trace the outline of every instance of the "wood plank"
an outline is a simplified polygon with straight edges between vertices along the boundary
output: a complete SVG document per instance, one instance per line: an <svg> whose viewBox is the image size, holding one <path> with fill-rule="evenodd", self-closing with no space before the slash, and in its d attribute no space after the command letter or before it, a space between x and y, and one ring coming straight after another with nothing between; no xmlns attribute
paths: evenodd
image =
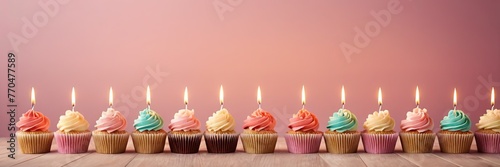
<svg viewBox="0 0 500 167"><path fill-rule="evenodd" d="M362 159L360 158L358 154L338 154L324 153L320 153L319 155L328 165L329 166L343 166L347 167L351 166L354 167L362 166L366 166L366 165Z"/></svg>
<svg viewBox="0 0 500 167"><path fill-rule="evenodd" d="M396 154L376 154L362 153L358 153L358 154L368 167L383 167L396 166L400 167L407 166L418 166Z"/></svg>
<svg viewBox="0 0 500 167"><path fill-rule="evenodd" d="M1 166L10 166L18 164L28 160L29 160L45 155L43 154L16 154L15 159L8 158L7 155L0 157Z"/></svg>
<svg viewBox="0 0 500 167"><path fill-rule="evenodd" d="M121 166L119 167L126 166L137 154L134 152L128 152L121 154L101 154L94 152L75 160L72 163L71 161L62 165L71 167L74 166L107 166L105 167ZM52 166L54 165L49 165Z"/></svg>
<svg viewBox="0 0 500 167"><path fill-rule="evenodd" d="M455 154L439 153L435 153L435 155L440 157L448 161L461 166L468 167L475 167L479 166L483 167L490 166L497 166L499 165L489 161L487 161L475 155L469 154ZM482 156L484 155L479 155Z"/></svg>
<svg viewBox="0 0 500 167"><path fill-rule="evenodd" d="M248 155L252 155L254 156L253 161L251 160L250 159L252 166L267 166L271 167L278 166L313 166L317 167L322 166L329 166L327 162L322 159L318 154L293 154L286 152L276 152L278 153L270 154L247 154L248 157Z"/></svg>
<svg viewBox="0 0 500 167"><path fill-rule="evenodd" d="M449 167L453 167L458 166L458 165L451 163L431 153L414 154L402 153L398 153L398 155L415 164L419 166L430 166Z"/></svg>
<svg viewBox="0 0 500 167"><path fill-rule="evenodd" d="M42 154L44 156L40 156L29 160L27 160L21 163L16 164L15 166L39 166L43 163L44 166L62 166L69 163L86 156L90 154L86 153L80 154L62 154L55 152L50 152L52 153Z"/></svg>
<svg viewBox="0 0 500 167"><path fill-rule="evenodd" d="M472 154L486 160L494 163L499 165L500 167L500 154L490 154L474 153L476 154Z"/></svg>

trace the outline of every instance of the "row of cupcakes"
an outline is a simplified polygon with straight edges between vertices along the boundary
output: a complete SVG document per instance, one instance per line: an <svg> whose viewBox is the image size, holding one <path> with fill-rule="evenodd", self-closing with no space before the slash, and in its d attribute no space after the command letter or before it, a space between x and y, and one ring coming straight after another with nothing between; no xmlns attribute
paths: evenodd
<svg viewBox="0 0 500 167"><path fill-rule="evenodd" d="M89 143L93 135L97 153L124 153L130 135L133 141L135 151L139 153L156 153L163 152L167 135L171 151L175 153L194 153L198 152L202 137L204 135L208 153L224 153L235 152L239 137L242 141L244 150L249 153L273 153L278 135L274 130L276 122L273 116L260 108L253 112L244 122L242 135L236 133L234 119L231 115L223 106L222 87L221 88L221 109L213 114L206 123L207 130L203 133L200 129L200 121L194 117L194 110L187 110L187 99L185 108L175 114L169 126L170 132L163 131L163 119L159 114L150 109L148 100L148 107L144 110L139 112L139 116L134 122L135 131L130 134L125 131L126 120L122 114L111 107L104 111L95 126L97 130L89 132L89 124L79 112L69 109L60 119L57 125L58 131L53 133L48 131L50 123L49 119L39 112L32 109L22 115L17 125L20 129L16 134L23 153L42 153L50 151L52 140L55 135L59 153L78 153L87 152ZM402 132L398 133L394 131L394 120L390 116L388 111L380 109L369 115L363 126L365 130L361 133L357 131L358 121L353 113L343 107L331 116L325 133L319 131L319 122L315 115L303 108L293 115L288 126L291 130L284 136L290 153L311 153L318 152L323 137L328 151L332 153L356 153L360 137L362 139L365 151L369 153L393 153L398 136L400 136L404 152L415 153L431 152L436 133L432 132L433 123L426 110L418 107L407 113L407 118L401 122ZM460 153L469 152L474 135L470 130L471 119L460 110L453 109L441 120L441 131L437 133L441 151L448 153ZM500 153L500 110L492 109L482 116L477 124L479 130L475 132L479 152L494 153ZM303 103L305 98L303 88Z"/></svg>

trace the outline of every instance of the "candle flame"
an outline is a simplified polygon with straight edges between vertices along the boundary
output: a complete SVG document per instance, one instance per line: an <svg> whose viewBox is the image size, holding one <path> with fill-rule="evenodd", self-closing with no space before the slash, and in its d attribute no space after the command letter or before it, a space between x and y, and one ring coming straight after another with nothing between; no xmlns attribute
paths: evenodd
<svg viewBox="0 0 500 167"><path fill-rule="evenodd" d="M379 86L378 95L378 104L381 105L382 105L382 92L380 87Z"/></svg>
<svg viewBox="0 0 500 167"><path fill-rule="evenodd" d="M222 85L221 84L220 89L219 96L220 104L223 105L224 103L224 94Z"/></svg>
<svg viewBox="0 0 500 167"><path fill-rule="evenodd" d="M113 103L113 92L112 87L110 87L109 94L109 106L112 107Z"/></svg>
<svg viewBox="0 0 500 167"><path fill-rule="evenodd" d="M72 93L71 100L73 108L75 105L75 100L76 102L75 97L75 90L73 86L72 91Z"/></svg>
<svg viewBox="0 0 500 167"><path fill-rule="evenodd" d="M33 87L32 86L31 95L31 104L33 107L36 103L35 96L35 92Z"/></svg>
<svg viewBox="0 0 500 167"><path fill-rule="evenodd" d="M417 107L420 103L420 100L419 89L417 85L416 90L416 94L415 99Z"/></svg>
<svg viewBox="0 0 500 167"><path fill-rule="evenodd" d="M302 91L302 105L305 105L306 102L305 97L305 89L303 84Z"/></svg>
<svg viewBox="0 0 500 167"><path fill-rule="evenodd" d="M456 106L457 106L457 95L456 88L454 88L453 102L453 105Z"/></svg>
<svg viewBox="0 0 500 167"><path fill-rule="evenodd" d="M345 103L345 93L344 86L342 86L341 95L341 104L344 105Z"/></svg>
<svg viewBox="0 0 500 167"><path fill-rule="evenodd" d="M147 105L150 105L151 103L151 97L150 88L148 84L146 95L146 101Z"/></svg>
<svg viewBox="0 0 500 167"><path fill-rule="evenodd" d="M184 102L186 106L188 103L188 91L187 87L185 87L184 96Z"/></svg>
<svg viewBox="0 0 500 167"><path fill-rule="evenodd" d="M491 94L491 105L494 106L495 104L495 92L494 87L492 87Z"/></svg>
<svg viewBox="0 0 500 167"><path fill-rule="evenodd" d="M261 92L260 86L258 86L257 96L257 100L258 104L261 104L262 103Z"/></svg>

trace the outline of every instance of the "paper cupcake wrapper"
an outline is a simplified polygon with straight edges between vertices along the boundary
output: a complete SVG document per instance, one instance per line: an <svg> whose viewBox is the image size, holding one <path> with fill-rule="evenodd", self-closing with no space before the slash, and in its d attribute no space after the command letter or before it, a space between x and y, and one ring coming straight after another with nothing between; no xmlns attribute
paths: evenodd
<svg viewBox="0 0 500 167"><path fill-rule="evenodd" d="M318 153L323 134L321 133L312 133L310 134L285 134L285 139L287 146L288 151L291 153L301 154L312 153Z"/></svg>
<svg viewBox="0 0 500 167"><path fill-rule="evenodd" d="M178 133L174 134L169 132L168 137L168 138L170 149L172 153L189 154L194 153L198 153L201 141L203 135L202 133L190 134L182 134Z"/></svg>
<svg viewBox="0 0 500 167"><path fill-rule="evenodd" d="M135 152L139 153L146 154L160 153L164 151L165 143L167 134L165 133L158 133L154 134L150 133L132 133L131 135L133 143L135 150Z"/></svg>
<svg viewBox="0 0 500 167"><path fill-rule="evenodd" d="M333 134L325 133L324 136L325 141L327 150L330 153L340 154L351 153L355 153L357 152L360 138L360 134L361 133L358 132L354 133L341 133Z"/></svg>
<svg viewBox="0 0 500 167"><path fill-rule="evenodd" d="M475 132L475 135L477 147L479 152L486 153L500 153L500 134L492 134L477 132Z"/></svg>
<svg viewBox="0 0 500 167"><path fill-rule="evenodd" d="M16 134L18 142L21 148L21 152L24 154L37 154L50 152L51 147L53 138L54 136L52 132L40 133L33 133L17 131Z"/></svg>
<svg viewBox="0 0 500 167"><path fill-rule="evenodd" d="M379 154L392 153L394 152L398 136L398 133L388 134L377 134L363 133L361 134L363 143L364 149L367 153Z"/></svg>
<svg viewBox="0 0 500 167"><path fill-rule="evenodd" d="M441 133L437 133L439 143L441 152L448 153L469 153L472 142L474 136L472 133L468 134L457 134L445 133L447 134Z"/></svg>
<svg viewBox="0 0 500 167"><path fill-rule="evenodd" d="M433 146L436 136L434 133L408 133L402 132L399 134L400 136L402 147L404 152L409 153L428 153L432 152L433 148Z"/></svg>
<svg viewBox="0 0 500 167"><path fill-rule="evenodd" d="M94 140L96 152L98 153L107 154L113 154L124 153L126 149L129 137L129 133L117 134L109 134L97 133L93 133L92 135Z"/></svg>
<svg viewBox="0 0 500 167"><path fill-rule="evenodd" d="M88 151L88 148L92 134L89 130L89 132L75 133L68 133L54 132L54 134L58 148L58 153L71 154L84 153Z"/></svg>
<svg viewBox="0 0 500 167"><path fill-rule="evenodd" d="M248 134L243 133L240 135L245 153L256 154L272 153L274 152L278 136L278 134L276 133L256 134Z"/></svg>
<svg viewBox="0 0 500 167"><path fill-rule="evenodd" d="M235 133L236 134L210 134L204 133L205 141L208 153L232 153L236 151L237 144L238 142L238 138L239 134Z"/></svg>

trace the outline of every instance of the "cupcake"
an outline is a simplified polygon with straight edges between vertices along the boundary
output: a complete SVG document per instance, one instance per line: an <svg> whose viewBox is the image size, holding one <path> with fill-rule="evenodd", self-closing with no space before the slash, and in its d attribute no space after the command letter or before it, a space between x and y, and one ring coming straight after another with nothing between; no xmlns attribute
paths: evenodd
<svg viewBox="0 0 500 167"><path fill-rule="evenodd" d="M319 124L317 117L313 114L305 109L300 109L290 120L289 118L290 124L287 126L291 129L285 134L285 138L288 150L291 153L297 153L301 154L308 153L318 153L320 145L323 134L320 130L318 132Z"/></svg>
<svg viewBox="0 0 500 167"><path fill-rule="evenodd" d="M327 129L324 134L325 144L326 142L327 151L331 153L343 154L346 153L356 153L357 151L360 137L360 133L357 130L358 125L356 116L350 111L346 109L341 109L336 112L330 118L328 122Z"/></svg>
<svg viewBox="0 0 500 167"><path fill-rule="evenodd" d="M205 139L206 146L209 153L231 153L236 151L236 147L238 142L238 138L239 134L234 131L235 123L234 119L230 113L224 108L218 111L217 111L210 117L206 123L206 127L207 129L204 135Z"/></svg>
<svg viewBox="0 0 500 167"><path fill-rule="evenodd" d="M58 131L54 133L58 148L58 152L68 154L80 153L84 153L88 151L88 148L92 134L88 129L89 128L89 124L82 114L76 111L67 110L65 115L60 116L60 119L57 125Z"/></svg>
<svg viewBox="0 0 500 167"><path fill-rule="evenodd" d="M29 110L22 115L16 125L20 130L16 132L17 139L19 144L21 148L22 153L27 154L34 154L45 153L50 152L51 147L53 138L53 133L48 130L50 124L50 120L40 112L33 110Z"/></svg>
<svg viewBox="0 0 500 167"><path fill-rule="evenodd" d="M196 153L199 151L199 147L201 142L202 136L203 135L199 128L200 128L200 123L198 119L194 117L194 110L183 109L178 111L174 116L174 117L171 121L170 125L168 126L171 131L168 134L168 138L170 149L172 153L181 153L183 154Z"/></svg>
<svg viewBox="0 0 500 167"><path fill-rule="evenodd" d="M163 129L163 120L159 114L154 111L149 109L144 109L146 110L140 111L138 118L135 120L133 125L136 130L131 134L135 150L138 153L143 153L147 154L156 153L160 153L164 151L164 149L167 133Z"/></svg>
<svg viewBox="0 0 500 167"><path fill-rule="evenodd" d="M446 116L441 120L440 124L441 131L437 134L440 147L441 151L445 153L469 153L470 149L474 135L470 130L471 125L469 117L461 110L450 110L447 116Z"/></svg>
<svg viewBox="0 0 500 167"><path fill-rule="evenodd" d="M273 130L277 122L274 118L270 113L259 108L255 111L249 116L247 118L244 122L243 127L244 131L240 136L245 152L248 153L255 154L272 153L274 152L278 136L277 132Z"/></svg>
<svg viewBox="0 0 500 167"><path fill-rule="evenodd" d="M363 143L364 149L367 153L381 154L388 153L393 153L395 149L396 142L399 134L394 131L394 127L395 123L394 119L390 117L388 109L380 112L375 111L373 114L369 114L363 126L365 130L363 131L361 135Z"/></svg>
<svg viewBox="0 0 500 167"><path fill-rule="evenodd" d="M126 125L126 120L124 116L120 112L115 110L112 108L108 108L107 111L103 111L101 116L96 122L96 130L92 132L92 134L94 141L97 154L98 153L109 154L124 153L128 142L129 134L125 131Z"/></svg>
<svg viewBox="0 0 500 167"><path fill-rule="evenodd" d="M492 110L487 110L487 113L482 116L481 116L479 121L476 125L478 129L475 133L475 135L477 146L479 152L488 153L500 153L500 110L496 109Z"/></svg>
<svg viewBox="0 0 500 167"><path fill-rule="evenodd" d="M414 111L409 111L406 115L406 119L401 121L401 128L400 137L402 146L404 152L409 153L428 153L432 152L433 146L435 139L435 135L432 130L434 126L433 122L426 109L421 109L417 107L412 110Z"/></svg>

